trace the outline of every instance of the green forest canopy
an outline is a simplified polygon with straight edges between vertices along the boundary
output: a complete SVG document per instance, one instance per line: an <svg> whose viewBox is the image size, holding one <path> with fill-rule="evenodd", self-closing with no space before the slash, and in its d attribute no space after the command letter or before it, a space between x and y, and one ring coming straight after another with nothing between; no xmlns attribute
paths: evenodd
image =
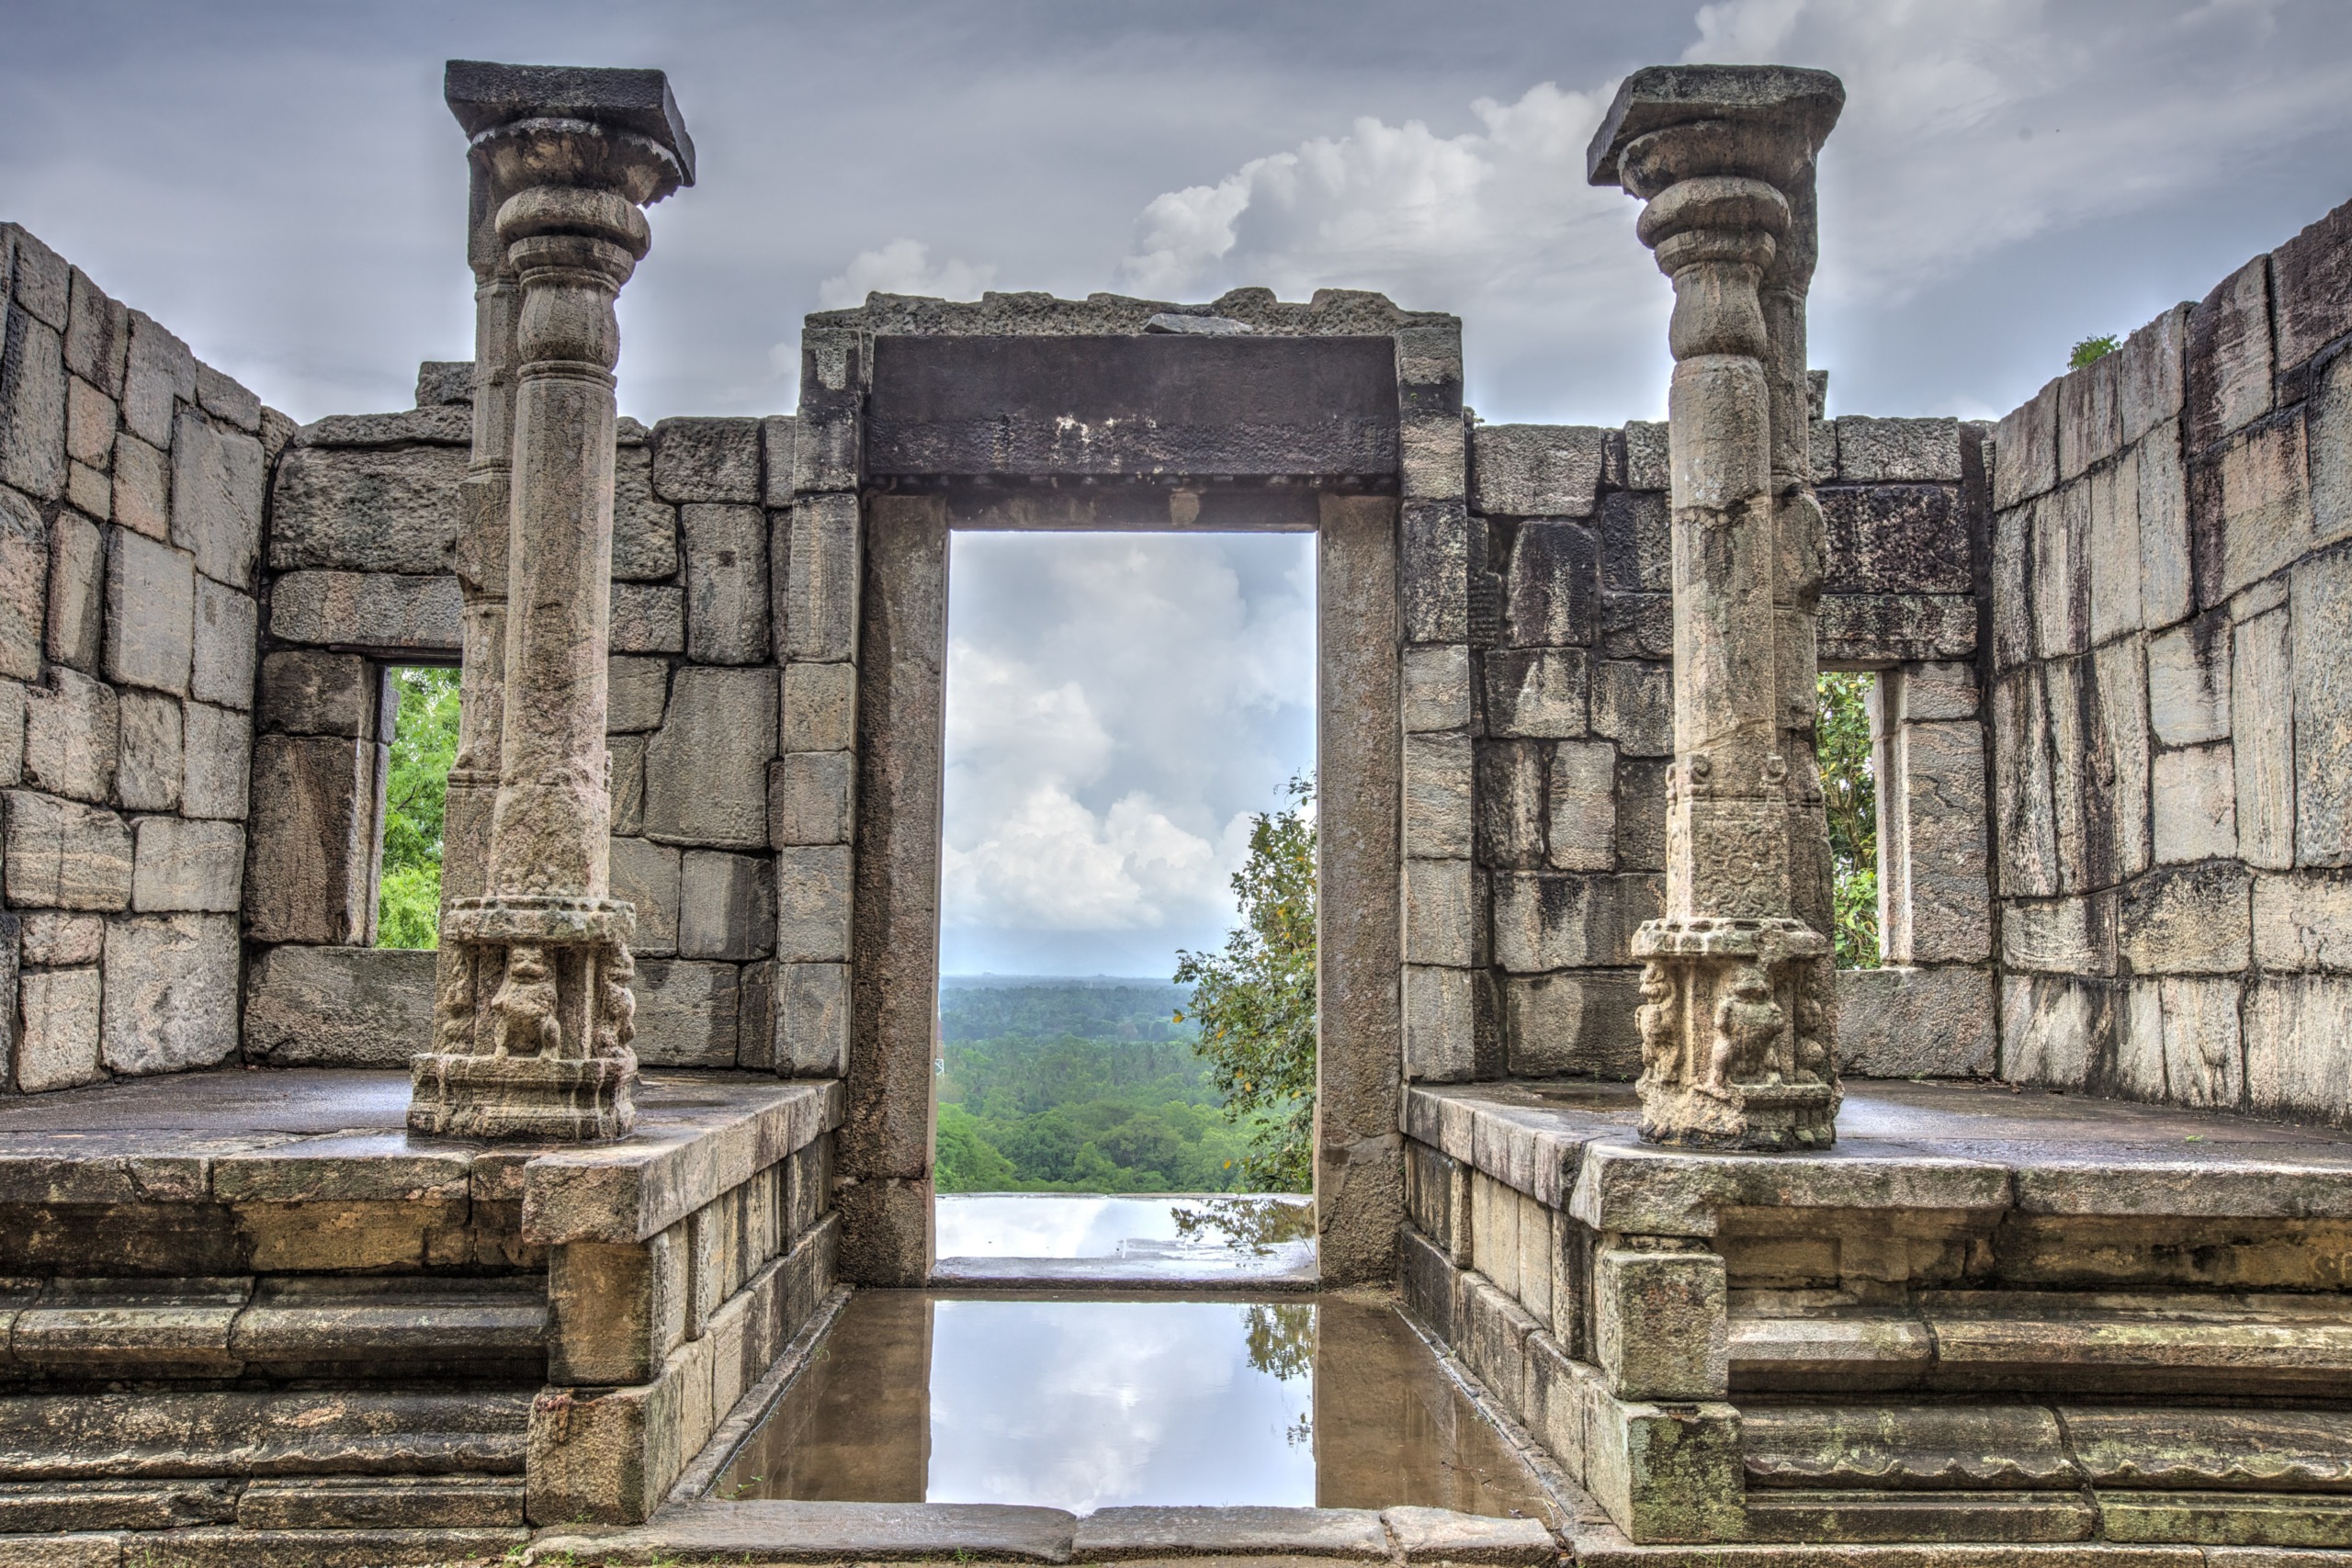
<svg viewBox="0 0 2352 1568"><path fill-rule="evenodd" d="M388 774L378 924L379 946L436 949L447 778L456 754L459 715L458 671L453 668L396 668L391 689L399 705Z"/></svg>

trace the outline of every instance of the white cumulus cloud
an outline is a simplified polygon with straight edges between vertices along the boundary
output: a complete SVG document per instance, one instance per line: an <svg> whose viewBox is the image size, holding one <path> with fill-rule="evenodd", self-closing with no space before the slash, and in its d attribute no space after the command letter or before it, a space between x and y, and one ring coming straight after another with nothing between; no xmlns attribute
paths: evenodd
<svg viewBox="0 0 2352 1568"><path fill-rule="evenodd" d="M859 252L842 273L824 279L819 286L819 299L825 309L847 309L860 305L871 291L959 299L974 299L989 286L997 273L993 265L976 265L953 256L933 263L928 244L903 237L892 240L878 249Z"/></svg>

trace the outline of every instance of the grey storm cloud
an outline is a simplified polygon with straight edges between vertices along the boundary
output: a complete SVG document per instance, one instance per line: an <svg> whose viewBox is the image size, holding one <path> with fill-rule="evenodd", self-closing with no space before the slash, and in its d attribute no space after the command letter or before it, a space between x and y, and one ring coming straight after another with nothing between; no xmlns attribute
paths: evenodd
<svg viewBox="0 0 2352 1568"><path fill-rule="evenodd" d="M1825 153L1812 352L1843 412L1998 414L2058 372L2076 338L2132 329L2352 195L2342 151L2352 113L2352 8L2336 0L1760 0L1634 6L1612 0L1145 4L1137 0L767 4L704 0L317 6L291 0L11 0L0 19L0 215L18 220L295 417L404 405L415 362L469 352L461 139L438 98L441 62L458 56L666 68L697 140L700 182L654 212L655 247L623 299L622 409L639 417L781 411L795 401L800 317L879 288L970 296L986 288L1210 297L1234 285L1371 288L1464 318L1469 400L1486 419L1615 422L1663 412L1667 288L1633 236L1634 203L1583 183L1582 148L1618 77L1653 61L1781 61L1838 71L1849 105ZM950 967L1153 969L1221 927L1235 827L1311 758L1311 594L1300 540L959 542L947 874ZM1041 844L1066 857L1057 875L1039 874Z"/></svg>

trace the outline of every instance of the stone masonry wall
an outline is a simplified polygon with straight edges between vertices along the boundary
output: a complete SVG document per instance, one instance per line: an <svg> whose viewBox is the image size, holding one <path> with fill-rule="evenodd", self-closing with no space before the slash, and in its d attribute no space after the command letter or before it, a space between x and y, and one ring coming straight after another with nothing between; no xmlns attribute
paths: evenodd
<svg viewBox="0 0 2352 1568"><path fill-rule="evenodd" d="M614 802L611 873L614 894L637 907L637 1051L647 1065L767 1068L774 1063L772 958L777 949L776 849L828 829L808 789L788 788L803 758L780 755L779 705L810 728L807 694L778 686L784 574L771 572L771 534L778 556L789 549L787 512L766 510L770 468L789 475L792 419L668 419L650 430L624 418L616 445L609 732ZM326 418L296 433L275 475L267 553L269 611L261 664L256 800L244 925L256 954L245 1012L251 1059L278 1065L401 1064L426 1035L431 1010L432 955L372 948L384 777L394 716L387 678L395 664L454 663L459 648L459 596L451 564L470 433L470 365L425 365L413 412Z"/></svg>
<svg viewBox="0 0 2352 1568"><path fill-rule="evenodd" d="M1991 663L2003 964L2001 1071L2007 1077L2136 1098L2343 1121L2352 1114L2352 205L2240 268L2199 303L2174 308L2132 334L2120 350L2052 383L1997 426Z"/></svg>
<svg viewBox="0 0 2352 1568"><path fill-rule="evenodd" d="M88 276L16 224L0 224L0 833L6 834L0 955L0 1088L30 1092L216 1064L238 1052L241 957L236 914L244 862L265 476L292 425L147 316L108 299Z"/></svg>

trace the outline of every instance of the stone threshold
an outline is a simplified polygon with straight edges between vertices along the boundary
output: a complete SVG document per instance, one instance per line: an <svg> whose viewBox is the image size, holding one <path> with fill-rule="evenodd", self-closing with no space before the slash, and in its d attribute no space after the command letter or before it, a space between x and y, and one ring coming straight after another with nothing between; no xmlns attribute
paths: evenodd
<svg viewBox="0 0 2352 1568"><path fill-rule="evenodd" d="M535 1540L522 1562L548 1568L650 1568L656 1564L915 1562L929 1561L1075 1563L1151 1562L1176 1558L1296 1559L1402 1564L1448 1562L1498 1568L1543 1568L1556 1562L1560 1550L1550 1530L1536 1520L1488 1517L1420 1506L1370 1510L1241 1506L1114 1507L1080 1517L1060 1509L1001 1505L762 1502L695 1504L643 1527L550 1532Z"/></svg>

